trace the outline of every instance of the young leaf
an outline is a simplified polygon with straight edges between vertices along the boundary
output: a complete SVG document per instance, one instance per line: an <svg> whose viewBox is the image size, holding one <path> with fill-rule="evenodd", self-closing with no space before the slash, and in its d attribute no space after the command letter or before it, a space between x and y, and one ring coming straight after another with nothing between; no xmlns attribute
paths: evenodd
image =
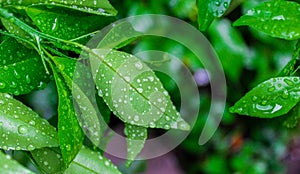
<svg viewBox="0 0 300 174"><path fill-rule="evenodd" d="M26 8L26 12L36 25L42 32L50 35L55 37L67 40L71 40L95 31L105 26L110 22L112 18L100 16L81 13L76 12L62 8L58 7L49 9L43 5L42 7L38 6L39 7L30 7ZM88 40L86 40L82 43L84 43Z"/></svg>
<svg viewBox="0 0 300 174"><path fill-rule="evenodd" d="M72 0L67 0L63 1L59 0L46 0L48 1L42 0L27 0L17 1L4 0L0 1L0 6L5 6L3 7L10 6L16 6L25 8L25 7L32 6L38 6L36 5L42 6L40 5L51 7L49 6L56 7L62 7L93 14L102 15L113 16L117 14L117 12L109 2L108 0L92 0L94 1L80 0L76 1Z"/></svg>
<svg viewBox="0 0 300 174"><path fill-rule="evenodd" d="M206 31L209 27L210 25L216 17L220 17L225 13L231 2L231 0L198 0L198 22L200 31Z"/></svg>
<svg viewBox="0 0 300 174"><path fill-rule="evenodd" d="M278 76L288 76L293 74L296 68L295 66L299 60L300 58L299 59L300 51L300 41L299 39L296 45L296 49L294 51L292 58L287 64L281 71Z"/></svg>
<svg viewBox="0 0 300 174"><path fill-rule="evenodd" d="M0 169L1 173L10 174L34 174L34 173L30 171L17 162L11 158L11 156L3 154L4 153L0 152Z"/></svg>
<svg viewBox="0 0 300 174"><path fill-rule="evenodd" d="M9 38L2 42L0 46L0 92L11 93L15 95L26 94L37 89L39 89L45 85L49 80L49 75L47 75L44 68L40 57L36 51L29 49L24 46L20 44L13 38Z"/></svg>
<svg viewBox="0 0 300 174"><path fill-rule="evenodd" d="M83 147L69 167L65 172L65 174L83 173L86 174L121 174L117 167L112 164L111 161L102 156L99 152L95 152L83 146Z"/></svg>
<svg viewBox="0 0 300 174"><path fill-rule="evenodd" d="M247 46L241 35L237 29L231 26L231 22L228 20L224 19L222 20L215 20L212 24L210 28L208 30L209 36L210 34L212 44L217 52L226 74L227 74L229 78L235 82L238 82L243 66L243 61L246 54L248 50L247 51Z"/></svg>
<svg viewBox="0 0 300 174"><path fill-rule="evenodd" d="M133 161L141 151L143 149L145 142L147 138L147 128L142 127L138 126L131 125L129 124L125 124L125 127L124 132L127 138L127 149L128 153L127 156L127 160L126 165L129 167Z"/></svg>
<svg viewBox="0 0 300 174"><path fill-rule="evenodd" d="M148 66L132 55L122 52L113 50L101 49L94 49L92 54L90 54L90 60L93 77L97 86L99 95L104 98L104 100L110 108L123 122L139 126L155 128L189 130L190 126L182 119L173 104L167 91L163 87L161 83L152 70Z"/></svg>
<svg viewBox="0 0 300 174"><path fill-rule="evenodd" d="M79 124L73 103L73 97L69 89L65 83L64 80L54 67L52 65L52 71L53 69L56 84L59 97L58 114L58 136L62 155L66 166L68 166L76 156L79 151L81 148L84 137L84 135Z"/></svg>
<svg viewBox="0 0 300 174"><path fill-rule="evenodd" d="M293 108L300 100L300 77L275 77L277 78L272 78L260 84L249 92L237 102L234 106L230 108L230 111L237 113L241 115L246 115L264 118L271 118L279 116L285 114Z"/></svg>
<svg viewBox="0 0 300 174"><path fill-rule="evenodd" d="M299 12L300 4L289 1L268 1L270 2L265 2L251 10L248 11L247 14L238 19L233 25L238 26L247 25L265 33L271 36L285 39L289 40L300 39L300 10Z"/></svg>
<svg viewBox="0 0 300 174"><path fill-rule="evenodd" d="M53 127L45 120L41 118L34 112L29 108L18 101L14 99L10 95L6 94L0 93L0 132L1 136L0 147L5 150L26 150L30 151L37 148L48 147L56 147L59 145L57 141L57 133L54 127Z"/></svg>
<svg viewBox="0 0 300 174"><path fill-rule="evenodd" d="M64 169L64 163L59 148L43 148L39 149L36 149L30 152L39 170L43 173L47 173L52 174L50 173L61 174Z"/></svg>

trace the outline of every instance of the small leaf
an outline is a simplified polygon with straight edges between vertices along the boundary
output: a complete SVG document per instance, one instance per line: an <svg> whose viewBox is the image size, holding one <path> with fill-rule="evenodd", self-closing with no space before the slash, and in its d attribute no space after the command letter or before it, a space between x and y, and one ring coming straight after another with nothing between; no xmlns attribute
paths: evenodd
<svg viewBox="0 0 300 174"><path fill-rule="evenodd" d="M163 88L162 84L151 69L137 58L129 54L122 52L113 50L101 49L93 49L94 53L90 55L90 60L92 72L98 90L98 94L102 97L109 107L123 122L139 126L155 128L189 130L190 126L182 119L173 104L167 91Z"/></svg>
<svg viewBox="0 0 300 174"><path fill-rule="evenodd" d="M117 167L112 164L111 161L102 156L99 152L95 152L90 150L90 149L83 147L76 157L74 161L72 162L70 166L65 172L65 174L83 173L86 174L122 174L118 171Z"/></svg>
<svg viewBox="0 0 300 174"><path fill-rule="evenodd" d="M287 127L288 128L293 128L297 126L300 116L300 104L298 103L295 107L291 109L288 113L284 115L285 118L285 122L284 120L283 125Z"/></svg>
<svg viewBox="0 0 300 174"><path fill-rule="evenodd" d="M56 174L60 174L64 170L64 166L63 159L61 155L60 150L59 148L40 148L42 149L38 149L31 151L31 154L34 160L37 165L39 170L43 173Z"/></svg>
<svg viewBox="0 0 300 174"><path fill-rule="evenodd" d="M296 45L296 48L293 54L292 58L287 64L281 71L278 76L288 76L293 74L296 68L295 65L296 67L297 62L299 63L300 56L299 58L300 52L300 41L299 39Z"/></svg>
<svg viewBox="0 0 300 174"><path fill-rule="evenodd" d="M26 150L30 151L37 148L48 147L58 147L57 137L57 133L54 127L53 127L45 120L41 118L34 112L29 108L13 98L7 94L0 93L0 132L1 136L0 147L5 150Z"/></svg>
<svg viewBox="0 0 300 174"><path fill-rule="evenodd" d="M58 107L58 136L62 155L66 166L68 166L76 156L79 151L81 148L83 142L84 136L78 121L76 112L75 111L73 103L73 97L70 90L65 83L63 77L58 73L56 69L52 65L52 71L53 69L56 84L59 98Z"/></svg>
<svg viewBox="0 0 300 174"><path fill-rule="evenodd" d="M198 0L198 22L200 31L206 31L209 27L210 25L216 17L220 17L225 13L229 6L231 2L231 0Z"/></svg>
<svg viewBox="0 0 300 174"><path fill-rule="evenodd" d="M3 7L10 6L16 6L25 8L25 7L32 6L39 6L43 5L44 6L48 6L49 8L54 7L62 7L80 11L93 14L102 15L113 16L117 14L117 12L111 5L108 0L92 0L94 1L88 0L90 1L84 0L80 0L76 1L72 0L67 0L63 1L59 0L46 0L48 1L42 0L25 0L17 1L3 0L1 1L0 2L0 6L5 6Z"/></svg>
<svg viewBox="0 0 300 174"><path fill-rule="evenodd" d="M127 149L128 153L127 156L127 160L126 164L128 168L129 167L133 161L141 151L143 149L145 142L147 138L147 128L142 127L138 126L131 125L129 124L125 124L125 127L124 132L127 138L126 137L127 143Z"/></svg>
<svg viewBox="0 0 300 174"><path fill-rule="evenodd" d="M76 12L59 7L48 9L44 6L39 6L37 7L32 7L26 8L26 12L36 25L42 32L61 39L69 40L77 38L100 29L107 25L112 19L112 18L100 16L81 13ZM82 43L84 43L90 39L86 37Z"/></svg>
<svg viewBox="0 0 300 174"><path fill-rule="evenodd" d="M271 118L279 116L285 114L293 108L300 100L300 77L275 77L277 78L272 78L260 84L249 92L237 102L234 106L230 108L230 111L237 113L241 115L246 115L264 118Z"/></svg>
<svg viewBox="0 0 300 174"><path fill-rule="evenodd" d="M3 154L4 153L0 152L0 169L1 173L10 174L34 174L34 173L30 171L14 160L12 160L11 156Z"/></svg>
<svg viewBox="0 0 300 174"><path fill-rule="evenodd" d="M24 46L20 44L13 38L9 38L0 44L0 92L11 93L15 95L26 94L37 89L39 89L44 86L49 81L49 77L46 73L44 68L40 57L36 51L29 49Z"/></svg>
<svg viewBox="0 0 300 174"><path fill-rule="evenodd" d="M261 4L253 9L248 11L247 14L238 19L233 25L236 26L240 26L247 25L265 33L271 36L289 40L300 39L300 10L299 12L300 4L289 1L268 1L270 2L265 2Z"/></svg>
<svg viewBox="0 0 300 174"><path fill-rule="evenodd" d="M222 20L215 20L212 24L208 31L209 34L211 39L212 44L214 47L219 57L224 69L226 74L230 77L230 79L236 82L239 80L243 66L243 61L248 50L247 51L247 46L241 35L237 29L231 26L231 24L229 20L224 19Z"/></svg>

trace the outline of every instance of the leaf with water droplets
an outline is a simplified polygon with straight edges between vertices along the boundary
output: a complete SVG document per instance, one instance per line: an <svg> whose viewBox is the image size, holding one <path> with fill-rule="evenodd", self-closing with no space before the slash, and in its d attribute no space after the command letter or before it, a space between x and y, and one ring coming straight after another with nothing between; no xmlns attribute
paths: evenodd
<svg viewBox="0 0 300 174"><path fill-rule="evenodd" d="M68 40L74 39L100 29L109 24L112 19L111 17L107 17L88 14L79 13L75 11L69 10L59 7L51 8L50 10L43 6L42 7L32 7L26 8L26 12L36 25L42 32L61 39ZM82 43L86 43L89 38L85 37L80 40Z"/></svg>
<svg viewBox="0 0 300 174"><path fill-rule="evenodd" d="M59 145L57 141L57 134L56 129L52 126L45 120L39 117L36 113L26 106L20 102L14 99L10 95L6 94L0 93L0 131L1 137L0 144L0 148L6 150L12 149L13 150L26 150L30 151L37 148L48 147L56 147Z"/></svg>
<svg viewBox="0 0 300 174"><path fill-rule="evenodd" d="M30 171L16 161L11 158L11 156L3 154L3 152L0 152L0 169L1 173L6 174L34 174L34 173Z"/></svg>
<svg viewBox="0 0 300 174"><path fill-rule="evenodd" d="M91 68L94 80L98 89L98 94L102 97L109 107L123 122L138 126L154 128L189 130L190 126L180 116L176 109L173 105L168 92L164 89L162 84L151 69L144 63L134 56L120 51L104 49L94 49L90 56L90 60Z"/></svg>
<svg viewBox="0 0 300 174"><path fill-rule="evenodd" d="M290 110L287 114L283 115L284 119L285 119L283 123L283 127L284 126L288 128L292 128L296 127L299 121L300 115L300 103L298 103L295 107Z"/></svg>
<svg viewBox="0 0 300 174"><path fill-rule="evenodd" d="M279 76L287 76L292 75L297 68L296 67L298 61L298 68L299 66L299 62L300 56L299 58L300 52L300 41L299 39L296 45L296 47L293 54L292 58L287 64L281 71L278 75Z"/></svg>
<svg viewBox="0 0 300 174"><path fill-rule="evenodd" d="M42 149L38 149L31 151L31 154L35 163L40 171L40 172L45 173L53 173L57 174L62 173L62 172L64 169L64 163L59 148L40 148Z"/></svg>
<svg viewBox="0 0 300 174"><path fill-rule="evenodd" d="M2 42L0 46L0 92L11 93L15 95L26 94L45 86L45 85L49 80L49 75L47 75L44 68L40 57L35 50L31 50L20 44L16 40L12 38L8 38L8 39Z"/></svg>
<svg viewBox="0 0 300 174"><path fill-rule="evenodd" d="M79 124L76 112L75 111L73 101L73 97L70 90L65 82L64 78L58 73L56 68L52 64L52 68L54 75L56 84L59 98L58 107L58 136L61 150L64 161L67 167L71 163L81 148L83 142L84 136L83 132Z"/></svg>
<svg viewBox="0 0 300 174"><path fill-rule="evenodd" d="M99 152L95 152L83 146L83 147L69 167L65 172L65 174L83 173L90 174L121 174L120 172L114 164L109 160L102 156Z"/></svg>
<svg viewBox="0 0 300 174"><path fill-rule="evenodd" d="M285 39L289 40L300 39L300 4L295 2L287 1L268 1L270 2L265 2L259 5L253 9L248 11L247 14L239 18L233 25L236 26L240 26L247 25L265 33L271 36Z"/></svg>
<svg viewBox="0 0 300 174"><path fill-rule="evenodd" d="M134 160L141 151L143 149L145 142L147 138L147 128L142 127L138 126L131 125L129 124L125 124L125 127L124 132L127 138L126 137L127 143L127 158L126 165L129 167Z"/></svg>
<svg viewBox="0 0 300 174"><path fill-rule="evenodd" d="M230 111L242 115L246 115L264 118L271 118L283 115L290 111L300 100L300 77L275 77L277 78L272 78L260 84L249 92L237 102L234 106L230 108Z"/></svg>
<svg viewBox="0 0 300 174"><path fill-rule="evenodd" d="M198 0L198 22L200 31L206 31L209 27L210 25L216 17L221 17L225 13L229 6L231 2L231 0Z"/></svg>
<svg viewBox="0 0 300 174"><path fill-rule="evenodd" d="M61 7L68 8L74 10L81 11L86 13L90 13L100 15L113 16L117 14L117 12L109 2L108 0L75 0L77 1L71 0L46 0L48 1L42 0L13 0L14 1L8 0L2 0L1 2L0 0L0 5L4 6L5 7L14 6L19 7L16 9L20 9L25 8L31 6L46 6L50 9L54 7Z"/></svg>

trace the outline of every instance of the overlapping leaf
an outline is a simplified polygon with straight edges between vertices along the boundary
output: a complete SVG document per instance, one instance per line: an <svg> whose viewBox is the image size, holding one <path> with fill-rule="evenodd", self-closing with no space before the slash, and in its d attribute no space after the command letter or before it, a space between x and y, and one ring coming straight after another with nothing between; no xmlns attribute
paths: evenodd
<svg viewBox="0 0 300 174"><path fill-rule="evenodd" d="M198 0L198 22L200 31L206 31L210 25L216 17L220 17L225 13L231 2L231 0Z"/></svg>
<svg viewBox="0 0 300 174"><path fill-rule="evenodd" d="M112 164L111 161L102 156L99 152L96 152L92 151L85 147L83 147L69 167L65 172L65 174L83 173L86 174L121 174L117 168L117 167Z"/></svg>
<svg viewBox="0 0 300 174"><path fill-rule="evenodd" d="M9 38L1 43L0 48L0 92L12 93L15 95L26 94L32 91L40 88L44 86L49 80L49 75L46 74L45 69L43 65L40 57L36 51L29 49L24 46L20 44L13 38Z"/></svg>
<svg viewBox="0 0 300 174"><path fill-rule="evenodd" d="M30 171L17 162L15 160L11 159L11 156L3 154L4 153L0 152L0 169L1 173L10 174L34 174L34 173Z"/></svg>
<svg viewBox="0 0 300 174"><path fill-rule="evenodd" d="M0 5L5 6L3 7L13 6L26 7L31 6L35 6L39 5L56 7L57 6L71 9L88 13L91 13L99 15L116 15L117 11L112 7L108 0L92 0L94 1L88 0L75 0L77 1L71 0L63 0L65 1L57 0L26 0L16 1L6 0L2 0L1 2L0 0Z"/></svg>
<svg viewBox="0 0 300 174"><path fill-rule="evenodd" d="M271 118L283 115L290 111L300 100L300 77L277 77L268 80L260 84L249 92L234 105L230 110L231 111L242 115L246 115L259 117L264 118Z"/></svg>
<svg viewBox="0 0 300 174"><path fill-rule="evenodd" d="M271 36L285 39L289 40L300 39L300 10L299 12L300 4L289 1L271 1L269 2L265 2L251 10L248 11L247 14L238 19L234 24L234 26L239 26L246 25L250 26Z"/></svg>
<svg viewBox="0 0 300 174"><path fill-rule="evenodd" d="M104 49L94 49L92 54L90 54L90 59L93 77L97 86L99 95L104 98L104 100L110 108L123 122L138 126L154 128L189 130L190 128L188 124L180 116L173 105L169 95L151 69L137 58L129 54L119 51Z"/></svg>
<svg viewBox="0 0 300 174"><path fill-rule="evenodd" d="M73 101L73 97L70 90L67 86L64 79L63 78L57 71L55 67L51 68L53 70L59 97L58 114L58 135L61 151L64 161L67 167L70 164L77 154L81 148L84 136L78 121L76 112L75 111Z"/></svg>
<svg viewBox="0 0 300 174"><path fill-rule="evenodd" d="M29 108L18 101L14 99L10 95L6 94L0 93L0 133L1 135L0 148L7 150L9 149L18 150L26 150L30 151L37 148L48 147L56 147L59 145L57 141L57 133L54 127L53 127L45 120L41 118L34 112Z"/></svg>

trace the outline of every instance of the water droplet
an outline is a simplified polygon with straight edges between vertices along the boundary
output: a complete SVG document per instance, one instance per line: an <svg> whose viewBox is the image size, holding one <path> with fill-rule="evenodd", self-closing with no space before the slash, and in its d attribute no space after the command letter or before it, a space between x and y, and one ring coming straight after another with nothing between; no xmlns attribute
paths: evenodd
<svg viewBox="0 0 300 174"><path fill-rule="evenodd" d="M42 163L46 166L50 164L46 161L45 161Z"/></svg>
<svg viewBox="0 0 300 174"><path fill-rule="evenodd" d="M20 134L24 134L28 132L28 128L26 126L22 125L18 127L18 131Z"/></svg>
<svg viewBox="0 0 300 174"><path fill-rule="evenodd" d="M149 125L150 128L154 128L156 126L154 122L150 122Z"/></svg>
<svg viewBox="0 0 300 174"><path fill-rule="evenodd" d="M19 73L15 70L14 71L14 76L18 79L22 78L21 77Z"/></svg>
<svg viewBox="0 0 300 174"><path fill-rule="evenodd" d="M257 96L253 96L252 99L253 102L257 101L258 97Z"/></svg>
<svg viewBox="0 0 300 174"><path fill-rule="evenodd" d="M0 89L4 89L6 86L6 84L2 82L0 82Z"/></svg>
<svg viewBox="0 0 300 174"><path fill-rule="evenodd" d="M30 144L30 145L27 146L27 149L30 151L35 149L35 147L34 146Z"/></svg>
<svg viewBox="0 0 300 174"><path fill-rule="evenodd" d="M71 151L71 144L70 146L69 144L65 146L67 151Z"/></svg>
<svg viewBox="0 0 300 174"><path fill-rule="evenodd" d="M143 89L141 88L137 88L138 92L141 93L143 92Z"/></svg>
<svg viewBox="0 0 300 174"><path fill-rule="evenodd" d="M26 75L25 79L27 84L30 84L31 81L29 75Z"/></svg>
<svg viewBox="0 0 300 174"><path fill-rule="evenodd" d="M134 121L137 121L135 122L139 121L139 116L137 115L135 116L134 117Z"/></svg>
<svg viewBox="0 0 300 174"><path fill-rule="evenodd" d="M267 91L271 92L275 90L275 87L273 86L267 89L269 90Z"/></svg>
<svg viewBox="0 0 300 174"><path fill-rule="evenodd" d="M35 125L35 121L33 120L32 120L28 123L33 126Z"/></svg>
<svg viewBox="0 0 300 174"><path fill-rule="evenodd" d="M286 84L291 86L295 84L290 80L288 79L284 79L284 81Z"/></svg>
<svg viewBox="0 0 300 174"><path fill-rule="evenodd" d="M143 68L143 64L140 62L136 62L135 65L136 68L140 70Z"/></svg>

